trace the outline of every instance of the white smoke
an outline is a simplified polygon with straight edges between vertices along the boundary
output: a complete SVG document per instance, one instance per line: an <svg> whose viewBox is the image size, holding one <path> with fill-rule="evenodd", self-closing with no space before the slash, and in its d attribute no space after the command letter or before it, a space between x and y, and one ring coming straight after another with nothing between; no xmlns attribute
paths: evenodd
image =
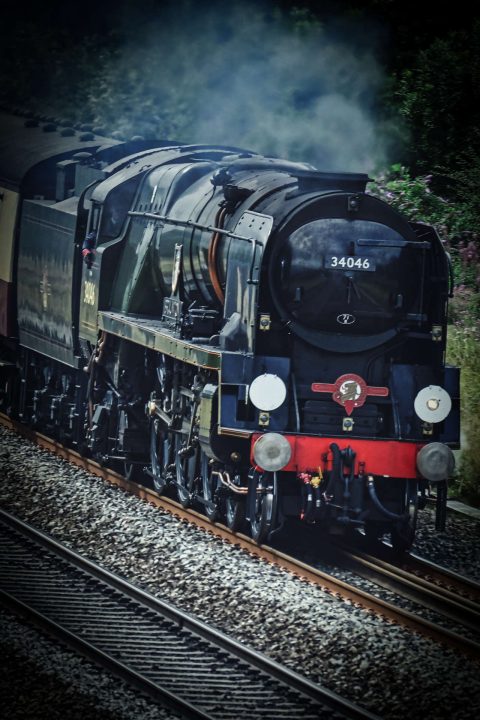
<svg viewBox="0 0 480 720"><path fill-rule="evenodd" d="M382 71L367 43L351 42L333 35L324 27L311 21L291 23L263 3L232 3L228 5L177 1L177 12L141 20L129 14L125 20L126 41L91 96L100 122L116 123L152 135L189 142L200 142L239 146L270 155L309 162L324 170L349 171L371 171L385 163L386 145L377 116L376 102L384 82ZM124 98L122 117L118 118L118 98ZM358 27L357 33L368 32L368 28Z"/></svg>

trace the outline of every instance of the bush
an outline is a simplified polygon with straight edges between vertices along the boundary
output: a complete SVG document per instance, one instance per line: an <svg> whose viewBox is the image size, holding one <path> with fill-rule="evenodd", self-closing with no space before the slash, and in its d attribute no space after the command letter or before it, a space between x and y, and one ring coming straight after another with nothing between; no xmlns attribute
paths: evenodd
<svg viewBox="0 0 480 720"><path fill-rule="evenodd" d="M480 506L480 456L478 452L478 441L480 437L480 340L479 295L463 286L457 290L454 304L457 318L449 329L447 361L461 367L462 448L456 481L453 488L467 501Z"/></svg>
<svg viewBox="0 0 480 720"><path fill-rule="evenodd" d="M457 470L457 479L453 487L465 500L480 506L480 456L477 450L477 443L480 438L480 293L480 237L470 228L475 227L474 214L469 204L449 201L435 193L432 188L434 178L430 175L412 177L407 169L400 165L394 165L378 179L373 188L373 193L391 204L411 220L428 222L434 225L452 259L455 287L449 306L449 329L446 361L461 368L462 449Z"/></svg>
<svg viewBox="0 0 480 720"><path fill-rule="evenodd" d="M370 187L371 192L395 207L411 221L422 221L431 223L445 240L450 236L455 239L460 233L470 233L472 227L476 227L478 223L476 213L469 202L465 201L454 202L442 196L436 191L435 186L442 178L431 174L412 176L411 171L402 164L394 164L390 168L379 174L377 179Z"/></svg>
<svg viewBox="0 0 480 720"><path fill-rule="evenodd" d="M461 367L461 390L462 448L457 474L457 480L453 488L467 501L480 507L480 456L478 452L478 441L480 437L480 295L478 291L480 284L480 246L478 234L471 232L465 232L452 239L450 248L454 263L454 272L456 283L452 300L449 307L449 317L450 321L447 350L447 362Z"/></svg>
<svg viewBox="0 0 480 720"><path fill-rule="evenodd" d="M478 128L480 121L480 87L478 80L480 73L480 57L478 50L480 35L480 21L476 20L469 29L461 32L452 32L436 39L428 46L418 52L416 62L401 72L394 90L396 105L409 126L411 135L409 164L421 171L426 169L448 167L450 171L461 171L464 160L470 168L473 148L478 160L480 149Z"/></svg>

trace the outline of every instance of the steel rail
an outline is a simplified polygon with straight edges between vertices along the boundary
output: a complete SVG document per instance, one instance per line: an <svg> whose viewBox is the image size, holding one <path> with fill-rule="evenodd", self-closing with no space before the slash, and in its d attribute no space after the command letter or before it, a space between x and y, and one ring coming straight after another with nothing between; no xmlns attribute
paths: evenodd
<svg viewBox="0 0 480 720"><path fill-rule="evenodd" d="M423 577L433 584L449 589L472 600L475 604L480 605L480 582L466 576L446 567L411 552L404 556L399 556L388 542L376 541L375 546L375 557L383 560L392 565L402 568L412 574ZM372 543L359 533L355 550L363 550L367 555L371 555ZM456 513L455 508L450 511Z"/></svg>
<svg viewBox="0 0 480 720"><path fill-rule="evenodd" d="M377 716L240 643L171 605L136 587L8 513L0 511L0 600L10 608L28 616L75 648L152 697L183 713L186 717L221 720L228 718L283 718L315 720L332 709L347 718L379 720Z"/></svg>
<svg viewBox="0 0 480 720"><path fill-rule="evenodd" d="M405 598L417 603L476 633L480 633L480 603L460 593L469 587L469 594L474 596L478 584L450 571L444 572L442 568L419 558L407 558L400 563L392 556L387 559L338 543L332 550L333 556L337 555L336 560L366 579ZM432 574L435 567L437 582L433 582L425 577L418 576L417 572Z"/></svg>
<svg viewBox="0 0 480 720"><path fill-rule="evenodd" d="M453 588L454 591L474 601L478 605L480 605L480 583L439 565L429 560L420 557L415 554L410 554L406 560L404 566L410 573L421 573L426 579L431 578L431 582L437 586L439 585L448 588Z"/></svg>
<svg viewBox="0 0 480 720"><path fill-rule="evenodd" d="M0 413L0 423L12 430L20 433L40 446L100 477L106 481L172 514L180 519L233 544L251 554L283 569L305 581L315 584L325 591L339 598L350 602L437 642L448 646L476 660L480 660L480 644L469 638L464 637L403 608L397 606L317 569L293 557L271 547L256 544L250 537L240 533L234 533L221 523L212 523L204 516L194 510L183 508L179 503L148 488L132 482L115 472L85 457L50 438L34 431Z"/></svg>

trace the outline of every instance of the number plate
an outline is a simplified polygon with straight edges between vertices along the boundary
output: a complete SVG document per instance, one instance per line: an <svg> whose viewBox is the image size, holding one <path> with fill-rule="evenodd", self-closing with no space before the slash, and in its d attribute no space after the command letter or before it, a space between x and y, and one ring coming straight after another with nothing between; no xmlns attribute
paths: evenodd
<svg viewBox="0 0 480 720"><path fill-rule="evenodd" d="M376 267L375 262L370 258L366 257L344 256L338 256L327 256L325 260L325 267L330 269L345 270L352 270L372 272L375 271Z"/></svg>

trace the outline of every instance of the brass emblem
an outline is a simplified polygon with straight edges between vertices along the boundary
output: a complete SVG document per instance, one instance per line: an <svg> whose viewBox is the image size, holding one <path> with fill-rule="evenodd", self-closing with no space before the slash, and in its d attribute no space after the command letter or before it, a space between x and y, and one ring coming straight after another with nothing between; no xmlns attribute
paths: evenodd
<svg viewBox="0 0 480 720"><path fill-rule="evenodd" d="M365 402L368 396L388 397L389 393L389 389L385 387L373 387L367 386L366 382L359 376L353 373L340 376L334 384L330 383L312 383L311 388L312 392L331 392L333 400L345 408L347 415L351 415L354 409L362 406Z"/></svg>

